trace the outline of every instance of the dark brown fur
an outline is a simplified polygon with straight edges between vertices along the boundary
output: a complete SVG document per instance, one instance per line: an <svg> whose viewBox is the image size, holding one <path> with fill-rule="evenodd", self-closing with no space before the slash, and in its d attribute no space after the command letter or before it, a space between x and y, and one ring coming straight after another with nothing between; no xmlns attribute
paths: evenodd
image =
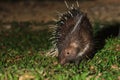
<svg viewBox="0 0 120 80"><path fill-rule="evenodd" d="M57 46L59 54L58 55L58 59L59 63L63 65L64 64L71 62L79 63L82 60L87 58L87 59L91 58L93 49L93 34L92 27L90 23L88 17L87 19L87 15L77 9L74 8L69 10L71 12L72 16L68 13L67 14L63 14L57 24L58 24L58 27L56 31L57 42ZM75 26L80 18L81 15L82 17L80 23L78 24L76 28ZM67 17L67 20L63 18ZM74 31L74 27L75 29ZM83 55L82 53L83 51Z"/></svg>

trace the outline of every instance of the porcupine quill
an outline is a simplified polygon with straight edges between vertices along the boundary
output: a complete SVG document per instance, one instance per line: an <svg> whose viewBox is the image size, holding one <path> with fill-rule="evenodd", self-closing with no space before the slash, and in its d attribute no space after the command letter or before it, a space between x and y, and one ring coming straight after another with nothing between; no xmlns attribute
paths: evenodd
<svg viewBox="0 0 120 80"><path fill-rule="evenodd" d="M65 4L68 10L68 11L62 14L56 24L57 24L57 26L55 30L54 37L55 35L55 42L56 42L55 44L58 51L58 59L59 63L63 65L70 62L74 62L78 64L79 63L84 59L88 59L91 58L93 49L93 34L92 27L86 14L79 10L79 5L77 0L76 3L77 7L68 5L68 4L65 0Z"/></svg>

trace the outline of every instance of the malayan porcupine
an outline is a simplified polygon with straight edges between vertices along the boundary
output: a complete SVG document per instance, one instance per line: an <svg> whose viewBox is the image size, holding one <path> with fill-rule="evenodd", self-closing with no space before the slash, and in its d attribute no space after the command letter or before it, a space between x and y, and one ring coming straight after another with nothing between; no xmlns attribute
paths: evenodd
<svg viewBox="0 0 120 80"><path fill-rule="evenodd" d="M60 14L60 17L58 21L57 22L57 26L54 34L56 43L56 46L58 50L58 59L59 63L63 65L70 62L74 62L78 64L81 60L86 59L87 59L91 58L93 54L92 55L93 47L93 34L92 27L86 14L79 10L79 6L77 1L77 5L76 7L72 6L71 7L65 2L66 5L68 9L69 10L62 14Z"/></svg>

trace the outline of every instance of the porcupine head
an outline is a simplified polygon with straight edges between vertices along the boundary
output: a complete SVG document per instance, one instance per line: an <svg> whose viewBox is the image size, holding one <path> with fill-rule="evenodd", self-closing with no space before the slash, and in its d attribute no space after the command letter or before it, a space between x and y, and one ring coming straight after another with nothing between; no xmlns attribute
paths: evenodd
<svg viewBox="0 0 120 80"><path fill-rule="evenodd" d="M79 7L68 7L68 11L64 12L66 13L61 14L59 21L57 23L56 35L57 41L56 45L58 49L58 60L61 65L63 65L70 62L80 63L81 60L88 58L90 58L92 54L93 46L93 39L92 28L88 18L87 19L87 15L79 10Z"/></svg>

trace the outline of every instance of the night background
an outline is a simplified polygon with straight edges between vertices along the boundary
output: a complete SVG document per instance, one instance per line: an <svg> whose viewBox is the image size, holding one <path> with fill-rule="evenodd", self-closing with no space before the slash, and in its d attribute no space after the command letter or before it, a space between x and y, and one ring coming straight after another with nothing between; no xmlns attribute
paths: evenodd
<svg viewBox="0 0 120 80"><path fill-rule="evenodd" d="M57 57L46 56L46 54L53 46L50 39L53 30L50 28L55 26L55 19L58 19L58 12L64 13L64 12L68 10L65 5L63 0L0 0L0 80L120 80L120 0L79 0L80 10L86 13L93 27L94 33L94 37L96 42L95 47L96 51L94 52L96 53L93 59L88 61L84 61L80 63L80 64L76 66L75 64L70 64L66 66L62 66L58 63L57 58ZM70 5L76 2L75 1L75 0L66 0Z"/></svg>

